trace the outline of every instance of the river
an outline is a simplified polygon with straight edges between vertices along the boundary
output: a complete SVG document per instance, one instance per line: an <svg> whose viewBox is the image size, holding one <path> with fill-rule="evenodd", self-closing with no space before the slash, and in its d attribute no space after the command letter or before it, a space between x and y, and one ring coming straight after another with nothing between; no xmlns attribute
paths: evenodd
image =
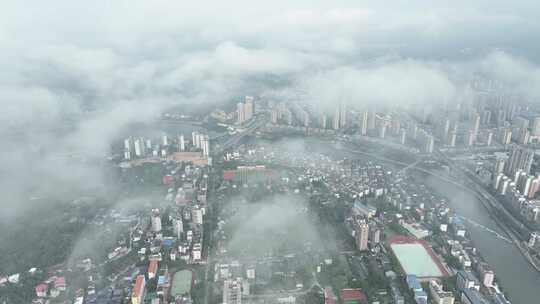
<svg viewBox="0 0 540 304"><path fill-rule="evenodd" d="M466 224L469 230L471 239L480 253L492 268L496 275L496 277L509 300L514 304L531 304L540 303L540 273L533 268L514 245L498 238L491 233L481 228ZM504 234L492 218L481 202L476 199L472 194L457 186L428 175L422 175L425 184L431 187L440 195L449 199L449 206L455 210L458 214L468 218L503 235ZM366 158L365 155L356 157Z"/></svg>
<svg viewBox="0 0 540 304"><path fill-rule="evenodd" d="M479 227L468 225L467 224L471 239L480 253L492 268L496 275L496 277L509 300L514 304L527 304L540 303L540 273L533 268L514 245L498 238L491 233ZM503 235L504 234L481 203L472 194L461 188L453 184L440 180L428 175L423 175L424 183L432 188L440 195L449 199L449 206L455 210L458 214L468 218ZM360 156L360 158L365 158L365 156Z"/></svg>
<svg viewBox="0 0 540 304"><path fill-rule="evenodd" d="M470 236L476 247L495 272L496 276L512 304L523 304L540 303L540 275L526 260L515 246L500 239L481 228L468 225ZM426 184L432 187L441 195L449 199L449 204L457 213L498 232L504 234L491 217L487 211L483 206L473 195L458 187L452 184L427 176L425 180Z"/></svg>
<svg viewBox="0 0 540 304"><path fill-rule="evenodd" d="M497 279L508 298L514 304L529 304L540 303L540 274L531 266L514 245L496 237L491 233L480 228L468 225L470 236L476 247L494 271ZM499 233L504 234L491 217L483 205L471 194L453 184L432 177L423 175L424 183L432 188L440 195L449 199L449 204L457 213ZM354 154L341 150L336 145L328 145L328 142L312 139L303 141L305 146L309 146L310 150L319 150L326 153L330 151L336 157L344 157L370 159L365 155ZM378 151L377 156L383 156L389 152L384 149ZM403 161L407 158L403 155L399 160ZM374 152L367 149L366 152ZM375 162L381 162L374 159Z"/></svg>

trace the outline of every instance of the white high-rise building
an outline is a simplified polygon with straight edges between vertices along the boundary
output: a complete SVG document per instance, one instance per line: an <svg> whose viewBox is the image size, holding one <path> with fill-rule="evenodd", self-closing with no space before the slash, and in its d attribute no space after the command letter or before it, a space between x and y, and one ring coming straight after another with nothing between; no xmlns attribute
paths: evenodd
<svg viewBox="0 0 540 304"><path fill-rule="evenodd" d="M379 131L379 137L382 139L384 139L386 135L387 128L387 124L385 120L382 120L381 123Z"/></svg>
<svg viewBox="0 0 540 304"><path fill-rule="evenodd" d="M394 135L398 136L401 128L401 121L395 117L391 120L391 126L393 134Z"/></svg>
<svg viewBox="0 0 540 304"><path fill-rule="evenodd" d="M195 146L196 136L196 131L193 131L192 134L192 138L191 142L192 146Z"/></svg>
<svg viewBox="0 0 540 304"><path fill-rule="evenodd" d="M184 136L182 133L179 137L179 151L185 151L185 141Z"/></svg>
<svg viewBox="0 0 540 304"><path fill-rule="evenodd" d="M406 129L402 128L400 130L400 135L399 133L400 139L400 143L403 145L405 145L406 141Z"/></svg>
<svg viewBox="0 0 540 304"><path fill-rule="evenodd" d="M132 150L131 149L131 138L128 138L124 140L124 149L128 151Z"/></svg>
<svg viewBox="0 0 540 304"><path fill-rule="evenodd" d="M321 114L320 125L320 126L322 129L326 129L327 127L327 118L326 114Z"/></svg>
<svg viewBox="0 0 540 304"><path fill-rule="evenodd" d="M501 195L505 195L508 189L509 185L511 181L505 176L502 181L500 185L500 193Z"/></svg>
<svg viewBox="0 0 540 304"><path fill-rule="evenodd" d="M161 218L158 216L153 216L152 219L152 231L155 232L160 232L162 228L161 227Z"/></svg>
<svg viewBox="0 0 540 304"><path fill-rule="evenodd" d="M183 223L182 219L178 218L179 219L173 219L173 226L174 232L177 238L180 239L181 237L181 235L184 231L183 227Z"/></svg>
<svg viewBox="0 0 540 304"><path fill-rule="evenodd" d="M362 251L368 249L369 226L365 221L364 221L362 221L358 226L356 230L356 242L358 250Z"/></svg>
<svg viewBox="0 0 540 304"><path fill-rule="evenodd" d="M162 145L167 146L168 144L168 138L166 134L163 134L161 140Z"/></svg>
<svg viewBox="0 0 540 304"><path fill-rule="evenodd" d="M235 279L237 280L228 279L224 281L223 294L223 304L241 304L242 302L242 278Z"/></svg>
<svg viewBox="0 0 540 304"><path fill-rule="evenodd" d="M274 108L271 111L271 121L273 124L277 124L278 123L279 113L278 109Z"/></svg>
<svg viewBox="0 0 540 304"><path fill-rule="evenodd" d="M501 173L503 172L505 167L506 159L501 157L502 158L497 158L496 163L495 161L495 165L494 172L497 173Z"/></svg>
<svg viewBox="0 0 540 304"><path fill-rule="evenodd" d="M339 107L336 107L333 118L332 122L333 124L333 128L334 130L338 130L340 128L340 124L341 120L340 118L341 112Z"/></svg>
<svg viewBox="0 0 540 304"><path fill-rule="evenodd" d="M141 139L137 138L134 141L134 146L135 154L138 158L139 157L143 156L143 144Z"/></svg>
<svg viewBox="0 0 540 304"><path fill-rule="evenodd" d="M494 179L493 187L494 189L498 189L502 180L503 180L504 175L501 173L499 173Z"/></svg>
<svg viewBox="0 0 540 304"><path fill-rule="evenodd" d="M200 209L193 209L192 212L192 219L193 223L201 225L203 224L203 217L202 210Z"/></svg>
<svg viewBox="0 0 540 304"><path fill-rule="evenodd" d="M530 190L534 179L534 176L528 176L522 188L522 194L528 196Z"/></svg>
<svg viewBox="0 0 540 304"><path fill-rule="evenodd" d="M538 242L539 239L540 241L540 232L536 231L535 231L533 232L532 232L529 239L528 244L529 247L535 247Z"/></svg>
<svg viewBox="0 0 540 304"><path fill-rule="evenodd" d="M244 105L244 104L240 102L238 103L237 104L237 111L236 109L237 115L237 122L239 123L243 123L246 119Z"/></svg>
<svg viewBox="0 0 540 304"><path fill-rule="evenodd" d="M504 145L508 145L511 143L512 137L512 133L513 133L511 129L507 127L503 127L505 128L500 129L499 133L499 137L502 144Z"/></svg>
<svg viewBox="0 0 540 304"><path fill-rule="evenodd" d="M203 156L207 158L208 157L210 153L209 136L207 135L203 135L201 141L201 147L203 152Z"/></svg>
<svg viewBox="0 0 540 304"><path fill-rule="evenodd" d="M360 122L360 134L363 135L367 135L368 123L368 118L369 114L367 110L362 112Z"/></svg>
<svg viewBox="0 0 540 304"><path fill-rule="evenodd" d="M535 178L532 182L530 187L528 193L526 194L529 199L533 199L540 188L540 180L539 178Z"/></svg>
<svg viewBox="0 0 540 304"><path fill-rule="evenodd" d="M373 106L368 112L368 130L374 130L376 126L376 110Z"/></svg>
<svg viewBox="0 0 540 304"><path fill-rule="evenodd" d="M426 138L425 148L425 152L429 153L433 153L434 149L434 139L432 135L427 135Z"/></svg>
<svg viewBox="0 0 540 304"><path fill-rule="evenodd" d="M251 96L247 96L245 97L244 112L244 118L247 122L248 121L251 119L252 119L254 112L254 98Z"/></svg>
<svg viewBox="0 0 540 304"><path fill-rule="evenodd" d="M151 228L153 232L159 232L162 230L160 212L159 214L159 209L154 209L152 210L151 223Z"/></svg>
<svg viewBox="0 0 540 304"><path fill-rule="evenodd" d="M339 116L340 122L340 128L342 128L346 126L347 124L347 108L345 103L341 103L340 106L340 118Z"/></svg>
<svg viewBox="0 0 540 304"><path fill-rule="evenodd" d="M201 134L199 134L198 131L195 135L195 144L194 144L197 149L200 149L201 147Z"/></svg>
<svg viewBox="0 0 540 304"><path fill-rule="evenodd" d="M449 137L450 125L451 121L448 119L445 120L444 128L443 126L441 137L444 138L448 139Z"/></svg>
<svg viewBox="0 0 540 304"><path fill-rule="evenodd" d="M411 125L411 138L414 140L416 140L418 135L418 130L419 130L418 126L414 123L412 124Z"/></svg>
<svg viewBox="0 0 540 304"><path fill-rule="evenodd" d="M537 117L534 117L532 125L532 130L531 135L534 136L540 136L540 116L535 116Z"/></svg>
<svg viewBox="0 0 540 304"><path fill-rule="evenodd" d="M477 137L478 139L478 134L480 126L481 118L479 114L477 113L475 113L473 117L473 137L474 137L473 141L476 142Z"/></svg>
<svg viewBox="0 0 540 304"><path fill-rule="evenodd" d="M132 149L131 138L128 138L124 140L124 159L127 160L131 160L132 156Z"/></svg>
<svg viewBox="0 0 540 304"><path fill-rule="evenodd" d="M488 288L493 286L493 283L495 276L494 272L491 270L484 270L481 272L482 282L484 285L484 286L488 287Z"/></svg>
<svg viewBox="0 0 540 304"><path fill-rule="evenodd" d="M533 160L534 154L533 150L522 147L514 147L506 164L506 173L511 176L515 175L516 171L522 170L529 174L531 167Z"/></svg>
<svg viewBox="0 0 540 304"><path fill-rule="evenodd" d="M455 131L452 131L450 134L450 138L449 143L450 147L454 147L456 146L456 142L457 134Z"/></svg>
<svg viewBox="0 0 540 304"><path fill-rule="evenodd" d="M466 141L466 145L469 146L473 146L475 142L475 135L474 130L469 130L469 132L467 134Z"/></svg>

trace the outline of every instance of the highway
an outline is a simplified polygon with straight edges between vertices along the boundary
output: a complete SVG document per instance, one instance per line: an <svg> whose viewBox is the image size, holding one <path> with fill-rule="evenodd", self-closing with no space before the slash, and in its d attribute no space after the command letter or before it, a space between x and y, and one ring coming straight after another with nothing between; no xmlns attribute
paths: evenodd
<svg viewBox="0 0 540 304"><path fill-rule="evenodd" d="M228 149L237 145L238 145L243 138L254 133L257 129L265 125L269 121L265 116L260 119L256 118L250 122L244 130L240 131L229 138L223 143L215 148L213 154L218 156Z"/></svg>
<svg viewBox="0 0 540 304"><path fill-rule="evenodd" d="M400 170L396 175L399 176L405 173L406 173L407 170L416 166L424 160L421 156L418 160L413 163L410 164Z"/></svg>

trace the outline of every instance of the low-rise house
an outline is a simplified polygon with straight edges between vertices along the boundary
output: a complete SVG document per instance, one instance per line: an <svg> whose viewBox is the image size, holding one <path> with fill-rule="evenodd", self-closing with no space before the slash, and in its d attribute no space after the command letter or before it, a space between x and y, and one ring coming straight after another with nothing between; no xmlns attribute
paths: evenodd
<svg viewBox="0 0 540 304"><path fill-rule="evenodd" d="M17 284L19 283L20 275L19 273L15 273L17 274L13 274L9 276L8 277L8 282L13 284Z"/></svg>
<svg viewBox="0 0 540 304"><path fill-rule="evenodd" d="M457 277L457 281L456 283L458 290L473 289L479 290L480 286L480 283L476 276L471 272L469 271L464 271L462 270L458 272Z"/></svg>
<svg viewBox="0 0 540 304"><path fill-rule="evenodd" d="M48 285L44 283L39 283L35 288L36 296L39 297L46 297L48 292Z"/></svg>
<svg viewBox="0 0 540 304"><path fill-rule="evenodd" d="M156 260L151 260L149 264L148 271L147 270L149 279L155 278L157 273L158 267L158 261Z"/></svg>
<svg viewBox="0 0 540 304"><path fill-rule="evenodd" d="M60 291L64 291L66 290L66 286L65 277L57 277L54 281L54 289L56 289Z"/></svg>

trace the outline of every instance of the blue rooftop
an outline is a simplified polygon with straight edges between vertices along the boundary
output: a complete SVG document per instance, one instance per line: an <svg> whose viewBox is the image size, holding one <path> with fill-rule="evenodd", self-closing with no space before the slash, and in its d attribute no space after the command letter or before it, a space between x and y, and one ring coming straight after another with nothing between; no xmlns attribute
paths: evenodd
<svg viewBox="0 0 540 304"><path fill-rule="evenodd" d="M453 216L451 221L453 222L451 223L458 225L462 225L463 223L462 219L457 215L456 215L454 216Z"/></svg>
<svg viewBox="0 0 540 304"><path fill-rule="evenodd" d="M406 277L406 281L408 285L408 287L414 291L422 291L422 287L416 275L407 275Z"/></svg>
<svg viewBox="0 0 540 304"><path fill-rule="evenodd" d="M167 281L167 277L163 276L159 276L158 279L158 285L162 285L167 283L168 279Z"/></svg>

